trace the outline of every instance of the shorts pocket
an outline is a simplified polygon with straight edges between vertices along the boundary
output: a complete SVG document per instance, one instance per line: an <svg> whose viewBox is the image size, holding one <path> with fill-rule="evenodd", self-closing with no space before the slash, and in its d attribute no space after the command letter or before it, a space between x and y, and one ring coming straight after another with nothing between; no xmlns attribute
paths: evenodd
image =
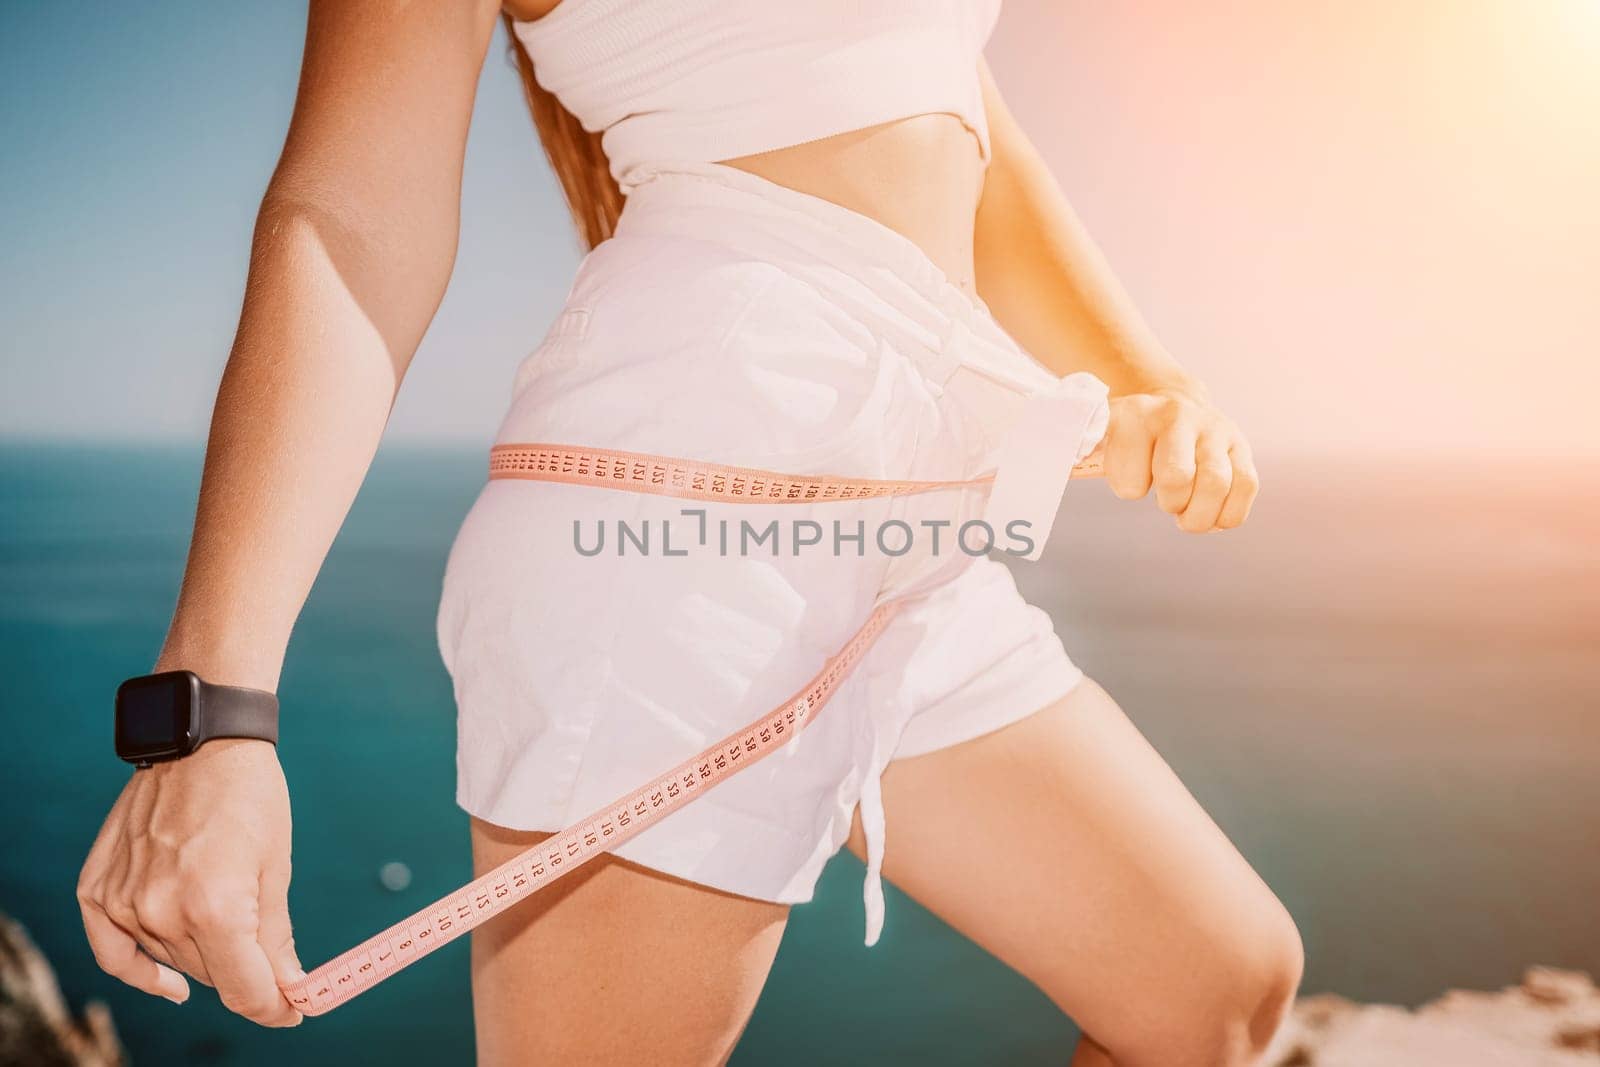
<svg viewBox="0 0 1600 1067"><path fill-rule="evenodd" d="M513 400L544 375L566 369L579 361L582 349L581 342L587 336L591 314L587 307L568 306L561 311L538 346L521 361L515 375L512 388Z"/></svg>

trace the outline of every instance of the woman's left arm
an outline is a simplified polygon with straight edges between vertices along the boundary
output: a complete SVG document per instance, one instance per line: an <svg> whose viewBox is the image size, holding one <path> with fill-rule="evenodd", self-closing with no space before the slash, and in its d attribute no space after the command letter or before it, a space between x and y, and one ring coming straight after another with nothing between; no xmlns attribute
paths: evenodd
<svg viewBox="0 0 1600 1067"><path fill-rule="evenodd" d="M1161 347L1083 228L1041 157L1009 112L984 63L980 65L992 152L975 226L975 262L978 290L1004 328L1028 351L1058 375L1087 370L1108 384L1112 399L1112 419L1106 442L1105 465L1108 483L1120 498L1137 499L1155 487L1159 505L1189 533L1236 527L1246 519L1260 484L1248 442L1233 422L1213 406L1203 385L1188 373Z"/></svg>

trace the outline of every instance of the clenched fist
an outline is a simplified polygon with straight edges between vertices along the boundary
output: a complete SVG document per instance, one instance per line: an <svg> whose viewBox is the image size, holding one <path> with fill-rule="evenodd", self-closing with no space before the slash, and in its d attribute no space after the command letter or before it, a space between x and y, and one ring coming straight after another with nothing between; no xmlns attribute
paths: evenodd
<svg viewBox="0 0 1600 1067"><path fill-rule="evenodd" d="M1105 444L1104 467L1108 484L1121 499L1140 499L1154 486L1160 509L1177 517L1177 525L1186 532L1200 533L1237 527L1246 520L1259 489L1259 480L1248 442L1232 422L1203 399L1177 391L1160 391L1113 398Z"/></svg>

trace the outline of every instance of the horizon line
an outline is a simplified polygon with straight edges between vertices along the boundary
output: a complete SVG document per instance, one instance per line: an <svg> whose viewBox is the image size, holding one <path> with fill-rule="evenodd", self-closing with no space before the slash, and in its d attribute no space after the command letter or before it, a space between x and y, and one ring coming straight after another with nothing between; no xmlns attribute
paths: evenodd
<svg viewBox="0 0 1600 1067"><path fill-rule="evenodd" d="M1303 444L1281 447L1255 448L1258 459L1264 454L1270 461L1326 462L1344 460L1370 462L1378 457L1402 464L1428 461L1461 463L1463 456L1470 456L1474 461L1493 460L1518 463L1600 465L1600 447L1586 452L1555 447L1509 449L1466 442L1441 442L1437 447L1421 448L1414 446L1385 447L1375 442L1354 446L1320 448ZM0 431L0 446L47 448L54 447L164 449L203 451L207 439L202 435L83 435ZM385 450L396 449L448 452L487 448L494 443L494 436L408 435L381 439L376 458L381 458Z"/></svg>

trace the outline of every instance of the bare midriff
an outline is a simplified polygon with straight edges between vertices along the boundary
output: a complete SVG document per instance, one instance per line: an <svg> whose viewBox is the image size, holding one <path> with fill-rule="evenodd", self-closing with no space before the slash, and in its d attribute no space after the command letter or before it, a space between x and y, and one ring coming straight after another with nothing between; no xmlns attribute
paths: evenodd
<svg viewBox="0 0 1600 1067"><path fill-rule="evenodd" d="M976 136L957 116L947 114L926 114L722 162L788 188L834 203L873 219L916 243L953 283L970 293L973 289L973 225L983 179L983 165Z"/></svg>
<svg viewBox="0 0 1600 1067"><path fill-rule="evenodd" d="M719 161L782 186L826 200L868 217L912 240L961 290L974 291L973 228L984 172L977 136L954 114L933 113L909 117L770 151ZM505 0L504 9L520 21L534 21L550 13L562 0Z"/></svg>

